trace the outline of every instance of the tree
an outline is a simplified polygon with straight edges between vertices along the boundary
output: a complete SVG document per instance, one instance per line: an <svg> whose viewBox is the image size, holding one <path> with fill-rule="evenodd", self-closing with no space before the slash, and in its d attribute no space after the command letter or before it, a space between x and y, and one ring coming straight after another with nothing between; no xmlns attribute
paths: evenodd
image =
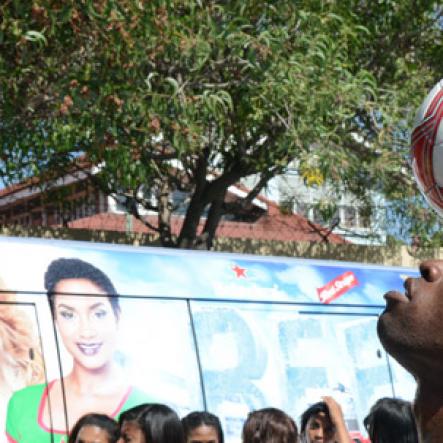
<svg viewBox="0 0 443 443"><path fill-rule="evenodd" d="M429 1L402 1L322 0L281 1L111 0L36 0L32 2L6 1L0 8L0 122L2 154L0 177L8 184L38 175L43 184L74 168L89 173L91 164L99 167L101 172L90 176L93 183L107 193L124 196L128 209L139 218L138 205L158 212L158 229L163 245L185 247L210 246L221 216L251 202L273 176L283 173L290 163L296 164L301 176L314 183L328 183L340 193L349 191L368 204L371 191L383 193L409 220L416 216L401 203L415 204L419 199L407 163L407 136L414 111L429 87L437 79L442 67L440 28L441 7ZM188 193L189 202L179 238L171 237L170 221L174 210L170 196L175 189ZM226 205L225 197L228 187L253 174L258 174L257 184L241 203ZM203 214L207 214L202 234L196 230Z"/></svg>

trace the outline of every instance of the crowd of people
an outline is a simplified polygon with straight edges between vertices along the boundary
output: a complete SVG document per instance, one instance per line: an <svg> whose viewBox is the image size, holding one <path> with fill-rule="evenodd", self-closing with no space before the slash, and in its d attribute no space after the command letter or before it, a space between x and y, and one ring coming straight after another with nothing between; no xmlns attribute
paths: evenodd
<svg viewBox="0 0 443 443"><path fill-rule="evenodd" d="M104 414L87 414L80 418L70 433L68 443L224 443L224 435L221 423L218 417L210 412L200 411L192 412L181 419L174 410L164 404L152 403L145 403L126 410L116 420ZM352 440L347 429L340 405L331 397L323 397L323 401L313 404L303 412L300 421L300 430L293 418L281 409L270 407L250 412L244 423L241 437L242 443L350 443ZM374 403L364 421L371 443L419 443L416 425L410 402L395 398L383 398Z"/></svg>

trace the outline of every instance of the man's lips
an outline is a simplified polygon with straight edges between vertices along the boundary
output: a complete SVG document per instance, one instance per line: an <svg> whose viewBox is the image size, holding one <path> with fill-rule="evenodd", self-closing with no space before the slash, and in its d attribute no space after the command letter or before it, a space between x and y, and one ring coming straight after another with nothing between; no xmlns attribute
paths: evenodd
<svg viewBox="0 0 443 443"><path fill-rule="evenodd" d="M388 291L384 296L385 299L387 303L392 302L399 302L408 303L410 300L406 295L397 291Z"/></svg>
<svg viewBox="0 0 443 443"><path fill-rule="evenodd" d="M386 300L387 308L392 305L399 303L409 303L412 298L412 287L413 281L410 277L404 282L405 294L398 291L391 291L387 292L384 296L385 300Z"/></svg>

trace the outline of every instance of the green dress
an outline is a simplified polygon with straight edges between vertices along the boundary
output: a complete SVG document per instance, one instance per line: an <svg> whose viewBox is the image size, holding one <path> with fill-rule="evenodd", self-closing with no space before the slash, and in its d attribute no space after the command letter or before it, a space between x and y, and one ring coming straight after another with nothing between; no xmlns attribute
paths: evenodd
<svg viewBox="0 0 443 443"><path fill-rule="evenodd" d="M32 385L15 392L12 396L8 404L6 426L6 434L8 443L67 443L68 437L66 430L61 430L51 429L45 426L42 419L43 411L48 400L48 393L55 381L45 384ZM148 395L135 388L131 387L123 397L112 415L114 418L118 418L121 413L137 405L154 401Z"/></svg>

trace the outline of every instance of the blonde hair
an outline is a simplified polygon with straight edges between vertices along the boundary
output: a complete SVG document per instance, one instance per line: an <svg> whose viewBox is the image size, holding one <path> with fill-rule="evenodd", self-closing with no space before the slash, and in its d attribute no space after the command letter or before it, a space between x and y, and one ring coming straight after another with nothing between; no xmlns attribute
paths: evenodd
<svg viewBox="0 0 443 443"><path fill-rule="evenodd" d="M40 383L44 381L44 370L43 361L38 340L33 333L33 329L31 321L23 310L16 306L16 293L6 292L5 285L0 277L0 358L3 362L0 365L0 373L8 384L13 390L32 384Z"/></svg>

